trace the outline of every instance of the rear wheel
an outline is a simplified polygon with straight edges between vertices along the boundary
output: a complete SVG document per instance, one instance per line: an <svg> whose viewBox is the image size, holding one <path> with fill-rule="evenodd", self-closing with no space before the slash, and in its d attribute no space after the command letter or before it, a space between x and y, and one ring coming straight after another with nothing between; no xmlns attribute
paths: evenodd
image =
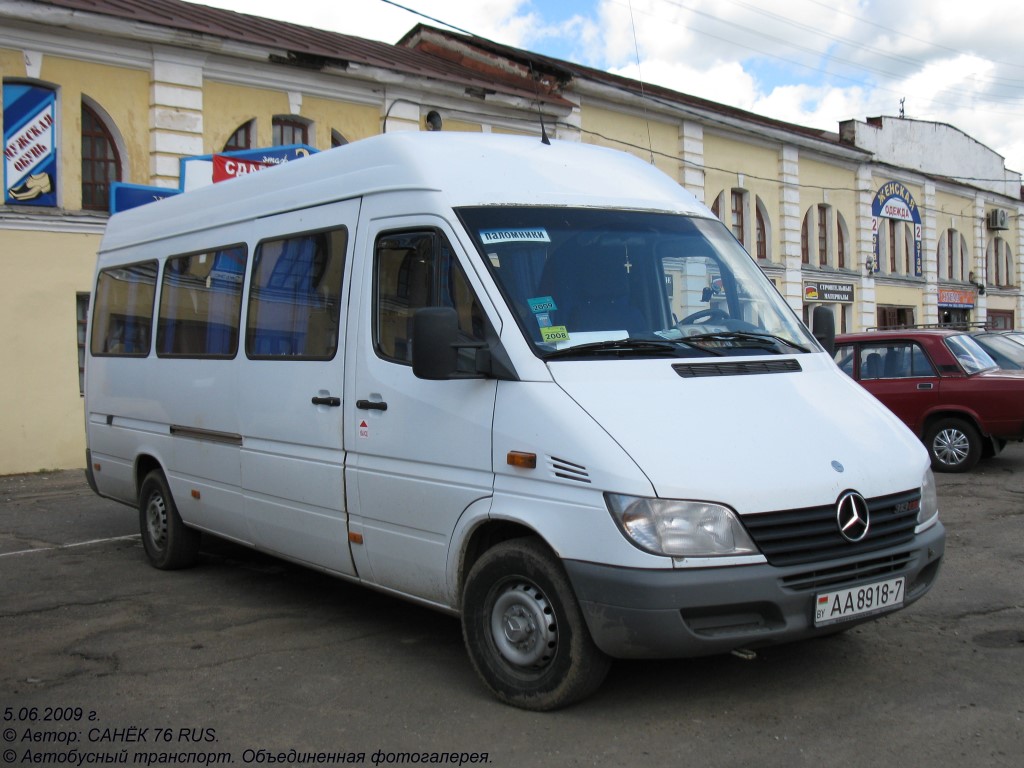
<svg viewBox="0 0 1024 768"><path fill-rule="evenodd" d="M180 517L163 473L154 469L145 478L140 489L139 500L140 531L147 558L154 567L165 570L179 569L193 565L198 558L201 536L200 532L185 526Z"/></svg>
<svg viewBox="0 0 1024 768"><path fill-rule="evenodd" d="M925 443L931 457L932 466L936 471L947 472L966 472L975 466L981 457L982 449L982 439L977 429L965 419L947 418L939 421L932 425L927 433Z"/></svg>
<svg viewBox="0 0 1024 768"><path fill-rule="evenodd" d="M538 539L524 538L501 543L487 552L474 564L467 578L462 601L463 632L468 654L481 679L499 700L524 709L549 711L585 698L600 686L610 666L610 660L594 644L564 570L559 562Z"/></svg>

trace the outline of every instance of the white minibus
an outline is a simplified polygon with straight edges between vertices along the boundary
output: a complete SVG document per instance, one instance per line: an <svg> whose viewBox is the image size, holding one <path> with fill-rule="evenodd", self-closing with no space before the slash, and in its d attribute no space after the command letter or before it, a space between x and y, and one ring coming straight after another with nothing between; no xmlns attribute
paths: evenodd
<svg viewBox="0 0 1024 768"><path fill-rule="evenodd" d="M583 144L496 135L405 132L379 136L113 215L100 248L89 322L86 373L87 474L95 492L137 508L145 554L156 568L176 569L196 562L202 533L230 540L460 617L469 658L486 686L502 701L539 711L564 706L596 690L614 658L671 658L737 652L834 633L909 605L931 589L941 564L945 538L927 454L913 433L833 364L827 324L815 339L722 222L666 174L625 153Z"/></svg>

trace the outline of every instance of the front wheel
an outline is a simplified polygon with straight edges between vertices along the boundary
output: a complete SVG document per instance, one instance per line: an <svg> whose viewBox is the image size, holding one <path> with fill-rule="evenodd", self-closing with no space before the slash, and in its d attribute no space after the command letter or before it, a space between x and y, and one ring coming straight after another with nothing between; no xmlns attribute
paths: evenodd
<svg viewBox="0 0 1024 768"><path fill-rule="evenodd" d="M191 566L197 560L201 538L200 532L186 526L181 519L163 473L154 469L144 478L139 495L140 531L146 555L151 564L158 569L171 570Z"/></svg>
<svg viewBox="0 0 1024 768"><path fill-rule="evenodd" d="M594 644L564 570L556 559L538 539L523 538L503 542L485 553L470 570L462 597L462 618L464 639L472 664L485 684L500 701L525 709L543 711L565 706L588 696L601 685L610 667L610 660Z"/></svg>
<svg viewBox="0 0 1024 768"><path fill-rule="evenodd" d="M926 435L925 444L930 455L933 468L937 471L955 473L970 471L978 462L982 454L981 436L977 429L970 423L963 419L949 418L940 420L930 427Z"/></svg>

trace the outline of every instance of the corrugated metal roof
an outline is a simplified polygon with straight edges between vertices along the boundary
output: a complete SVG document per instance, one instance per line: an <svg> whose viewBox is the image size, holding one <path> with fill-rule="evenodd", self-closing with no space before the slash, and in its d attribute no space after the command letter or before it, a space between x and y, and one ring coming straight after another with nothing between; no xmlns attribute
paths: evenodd
<svg viewBox="0 0 1024 768"><path fill-rule="evenodd" d="M268 56L283 55L297 65L318 67L321 63L344 67L349 62L462 85L472 89L497 91L531 100L537 99L567 107L572 105L556 94L539 92L530 84L495 80L458 63L407 47L397 46L358 37L177 0L32 0L38 4L59 7L78 12L107 16L268 48Z"/></svg>

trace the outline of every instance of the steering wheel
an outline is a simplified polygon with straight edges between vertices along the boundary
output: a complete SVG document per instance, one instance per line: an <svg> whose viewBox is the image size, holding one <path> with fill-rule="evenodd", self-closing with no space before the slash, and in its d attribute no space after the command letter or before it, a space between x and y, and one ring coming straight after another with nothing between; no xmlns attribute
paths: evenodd
<svg viewBox="0 0 1024 768"><path fill-rule="evenodd" d="M699 320L703 322L720 322L729 318L729 314L725 311L719 308L708 308L700 310L685 317L676 324L677 327L684 325L693 324Z"/></svg>

